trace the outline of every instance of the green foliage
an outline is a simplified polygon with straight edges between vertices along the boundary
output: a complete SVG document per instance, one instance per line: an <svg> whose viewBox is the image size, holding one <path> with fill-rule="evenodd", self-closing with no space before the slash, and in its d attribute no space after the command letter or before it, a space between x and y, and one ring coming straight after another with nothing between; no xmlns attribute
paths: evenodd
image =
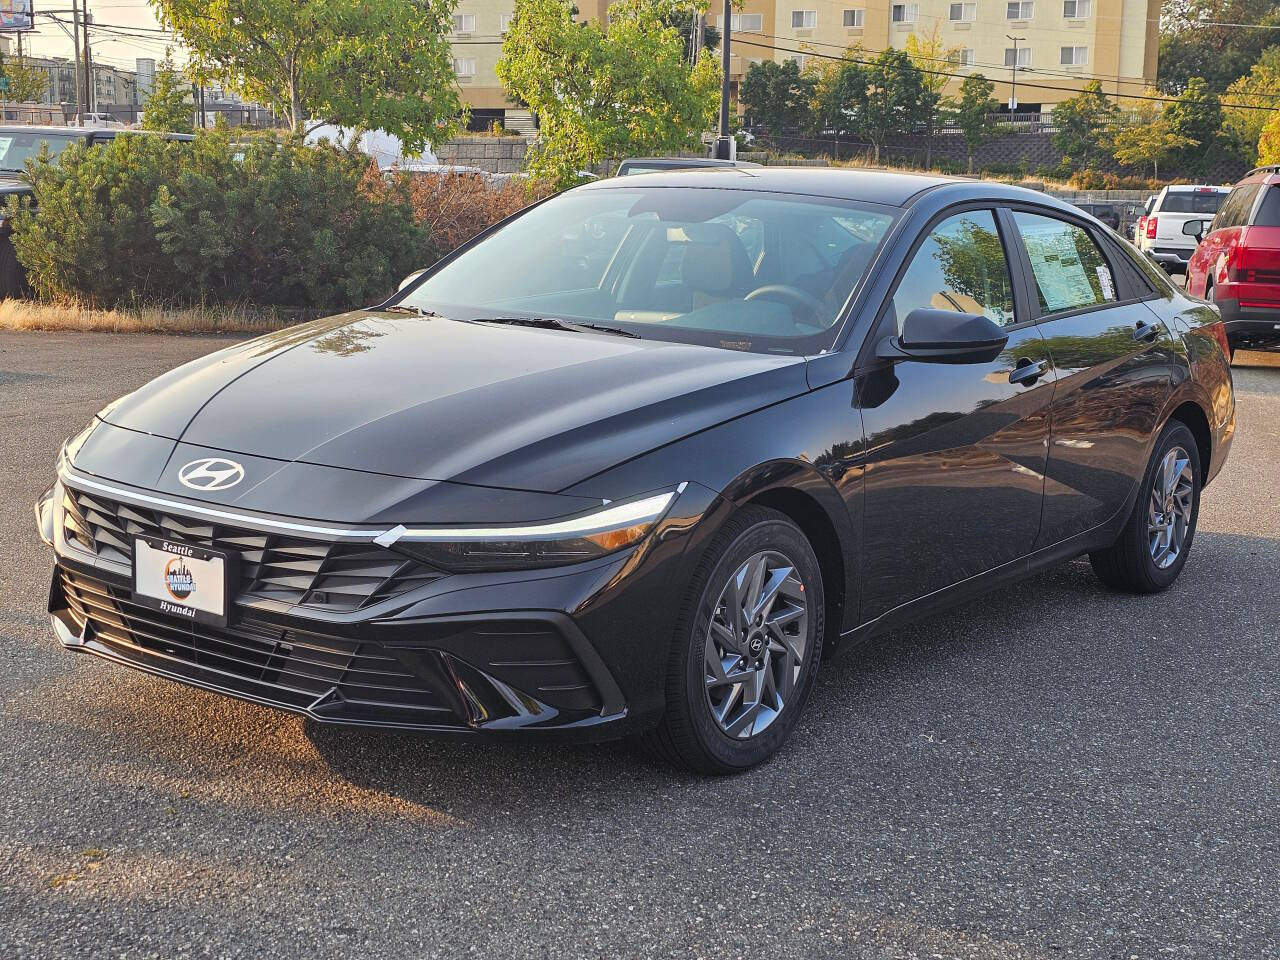
<svg viewBox="0 0 1280 960"><path fill-rule="evenodd" d="M873 162L879 163L881 148L889 137L909 133L923 123L927 107L922 75L905 52L888 48L868 63L859 62L852 56L824 74L818 83L815 95L815 121L821 130L834 132L838 135L862 138L873 144Z"/></svg>
<svg viewBox="0 0 1280 960"><path fill-rule="evenodd" d="M787 129L803 129L808 127L810 120L810 102L815 92L815 77L802 71L793 59L779 63L770 59L750 66L740 85L739 99L749 112L751 118L775 136Z"/></svg>
<svg viewBox="0 0 1280 960"><path fill-rule="evenodd" d="M968 171L972 174L974 155L980 146L992 138L996 132L994 115L999 109L999 104L993 97L994 84L981 74L974 72L965 78L961 85L955 108L955 119L965 138L968 155Z"/></svg>
<svg viewBox="0 0 1280 960"><path fill-rule="evenodd" d="M1222 99L1224 132L1230 137L1246 162L1254 163L1258 139L1273 110L1280 104L1280 46L1272 46L1264 50L1257 63L1253 64L1248 75L1239 78L1229 85Z"/></svg>
<svg viewBox="0 0 1280 960"><path fill-rule="evenodd" d="M44 70L28 62L25 57L9 58L0 53L0 76L6 77L9 82L9 90L0 96L5 101L21 103L39 102L49 90L50 86L49 74Z"/></svg>
<svg viewBox="0 0 1280 960"><path fill-rule="evenodd" d="M1108 133L1118 113L1116 106L1103 94L1100 81L1095 80L1085 85L1080 94L1060 102L1052 111L1052 119L1058 130L1052 138L1056 149L1077 164L1086 164L1102 155L1107 147Z"/></svg>
<svg viewBox="0 0 1280 960"><path fill-rule="evenodd" d="M919 36L914 32L908 35L904 48L912 63L920 74L921 97L918 107L918 115L921 132L926 136L925 169L932 167L933 136L941 124L943 115L953 113L955 105L951 99L944 96L944 90L950 79L947 69L954 59L958 59L958 50L945 48L941 38L940 25L935 23L932 33L927 36Z"/></svg>
<svg viewBox="0 0 1280 960"><path fill-rule="evenodd" d="M298 134L311 125L326 124L383 131L398 137L411 152L447 139L456 130L455 119L461 110L448 37L455 0L149 0L163 23L174 30L192 55L190 70L197 80L220 80L247 100L277 107Z"/></svg>
<svg viewBox="0 0 1280 960"><path fill-rule="evenodd" d="M1209 91L1223 93L1233 81L1247 74L1267 46L1275 42L1280 21L1280 9L1274 0L1166 0L1161 13L1161 34L1158 58L1158 86L1164 93L1177 94L1183 91L1193 77L1203 78ZM1238 24L1252 25L1243 30Z"/></svg>
<svg viewBox="0 0 1280 960"><path fill-rule="evenodd" d="M1159 178L1158 166L1160 162L1179 150L1196 145L1196 141L1175 131L1163 103L1156 99L1156 91L1148 90L1146 94L1150 99L1138 101L1130 122L1117 126L1112 137L1113 157L1122 165L1143 168L1150 164L1153 177Z"/></svg>
<svg viewBox="0 0 1280 960"><path fill-rule="evenodd" d="M1260 132L1257 148L1257 164L1262 165L1268 165L1280 163L1280 109L1271 113L1266 123Z"/></svg>
<svg viewBox="0 0 1280 960"><path fill-rule="evenodd" d="M637 155L669 153L699 147L701 133L710 128L719 99L719 67L710 53L704 53L692 68L686 61L679 31L663 22L673 7L667 0L622 0L609 8L607 31L598 21L575 22L571 5L563 0L517 0L496 72L510 97L528 105L540 118L539 142L529 159L530 172L566 187L578 181L579 171Z"/></svg>
<svg viewBox="0 0 1280 960"><path fill-rule="evenodd" d="M194 105L190 89L175 70L169 54L159 66L154 76L152 91L146 103L141 126L148 131L192 133L194 126Z"/></svg>
<svg viewBox="0 0 1280 960"><path fill-rule="evenodd" d="M1168 105L1164 115L1172 134L1189 142L1176 153L1176 160L1182 169L1192 172L1198 172L1213 151L1223 124L1224 117L1219 98L1209 90L1204 80L1199 77L1193 77L1188 80L1186 88L1173 103Z"/></svg>
<svg viewBox="0 0 1280 960"><path fill-rule="evenodd" d="M200 133L194 143L170 142L158 137L122 136L95 148L69 147L56 164L44 159L28 165L37 209L15 213L14 246L38 293L48 298L81 298L104 305L130 302L251 303L337 309L366 304L390 293L402 276L432 260L427 230L414 226L408 200L400 193L381 189L376 196L362 186L370 168L360 155L263 137L235 146L224 132Z"/></svg>

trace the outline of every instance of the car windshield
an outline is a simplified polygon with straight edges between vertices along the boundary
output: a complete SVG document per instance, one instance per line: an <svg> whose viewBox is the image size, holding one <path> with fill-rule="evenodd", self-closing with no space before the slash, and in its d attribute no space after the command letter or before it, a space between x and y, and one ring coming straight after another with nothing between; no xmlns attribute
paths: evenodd
<svg viewBox="0 0 1280 960"><path fill-rule="evenodd" d="M39 156L43 145L47 144L50 155L56 157L71 143L85 138L74 135L62 135L43 132L24 132L6 131L0 134L0 170L11 171L25 171L26 161Z"/></svg>
<svg viewBox="0 0 1280 960"><path fill-rule="evenodd" d="M1227 192L1168 192L1161 204L1160 212L1171 213L1181 213L1212 214L1217 212L1227 196Z"/></svg>
<svg viewBox="0 0 1280 960"><path fill-rule="evenodd" d="M463 320L510 318L554 319L616 328L645 338L689 342L759 352L816 353L830 346L844 305L865 276L879 246L899 210L876 204L734 189L622 187L573 191L537 206L429 274L399 305Z"/></svg>

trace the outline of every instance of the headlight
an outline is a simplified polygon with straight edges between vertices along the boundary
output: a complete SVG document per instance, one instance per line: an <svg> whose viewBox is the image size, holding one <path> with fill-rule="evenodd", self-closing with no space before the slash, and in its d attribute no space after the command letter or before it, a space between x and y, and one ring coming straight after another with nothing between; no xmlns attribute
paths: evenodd
<svg viewBox="0 0 1280 960"><path fill-rule="evenodd" d="M638 543L667 511L679 491L674 490L643 499L609 506L572 519L528 525L495 527L413 528L397 527L377 539L379 544L443 569L457 572L515 570L571 564L598 558Z"/></svg>

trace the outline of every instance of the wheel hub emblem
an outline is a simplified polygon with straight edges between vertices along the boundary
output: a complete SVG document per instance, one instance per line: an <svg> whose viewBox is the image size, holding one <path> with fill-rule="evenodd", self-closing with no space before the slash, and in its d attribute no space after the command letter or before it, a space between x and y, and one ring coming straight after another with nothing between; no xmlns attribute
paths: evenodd
<svg viewBox="0 0 1280 960"><path fill-rule="evenodd" d="M749 637L748 644L748 650L750 655L754 658L758 658L762 653L764 646L764 640L762 635L758 633L754 633Z"/></svg>

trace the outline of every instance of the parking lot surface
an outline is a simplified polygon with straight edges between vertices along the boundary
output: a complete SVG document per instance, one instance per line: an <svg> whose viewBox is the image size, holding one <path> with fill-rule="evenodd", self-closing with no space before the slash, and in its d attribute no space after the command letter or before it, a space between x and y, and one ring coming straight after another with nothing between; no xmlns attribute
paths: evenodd
<svg viewBox="0 0 1280 960"><path fill-rule="evenodd" d="M1109 593L1076 561L904 630L825 667L791 744L769 765L733 779L703 780L674 773L627 746L498 745L335 730L60 651L44 618L51 558L35 536L30 503L48 483L58 445L106 402L170 367L227 343L216 339L38 333L0 335L0 919L0 957L487 957L1246 958L1280 957L1280 364L1275 356L1237 358L1238 432L1231 461L1205 495L1192 557L1177 585L1157 598Z"/></svg>

